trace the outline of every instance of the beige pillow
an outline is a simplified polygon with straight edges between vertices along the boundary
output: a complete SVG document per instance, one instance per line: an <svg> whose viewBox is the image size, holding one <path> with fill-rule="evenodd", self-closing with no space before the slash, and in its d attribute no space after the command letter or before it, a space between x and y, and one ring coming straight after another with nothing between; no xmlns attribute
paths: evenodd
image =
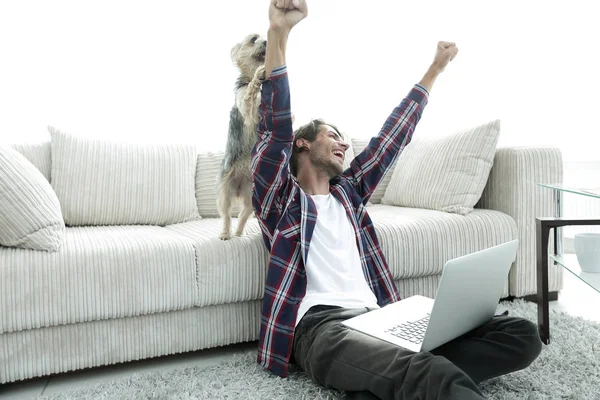
<svg viewBox="0 0 600 400"><path fill-rule="evenodd" d="M59 250L62 244L65 228L59 201L50 184L39 170L22 155L9 146L0 146L0 246L15 247L52 252Z"/></svg>
<svg viewBox="0 0 600 400"><path fill-rule="evenodd" d="M500 131L500 119L479 126L439 138L421 138L416 135L399 156L393 175L382 199L383 204L407 207L430 209L465 215L472 211L474 206L480 198L487 182L493 162Z"/></svg>
<svg viewBox="0 0 600 400"><path fill-rule="evenodd" d="M61 132L49 126L52 154L51 183L61 203L65 222L69 226L94 225L123 225L136 224L161 226L200 219L195 196L196 148L192 145L168 144L133 144L104 140L92 140Z"/></svg>

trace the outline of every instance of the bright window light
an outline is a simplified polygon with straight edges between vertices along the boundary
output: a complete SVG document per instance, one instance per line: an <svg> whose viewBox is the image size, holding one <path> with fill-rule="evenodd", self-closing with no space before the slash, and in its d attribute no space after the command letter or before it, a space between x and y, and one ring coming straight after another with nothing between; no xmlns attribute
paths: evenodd
<svg viewBox="0 0 600 400"><path fill-rule="evenodd" d="M315 117L326 118L353 137L369 137L376 134L390 111L422 76L433 57L437 40L455 41L461 52L437 81L415 135L443 135L497 118L503 120L499 146L559 146L566 160L600 160L596 145L600 131L595 125L600 87L596 58L600 28L592 1L485 1L309 0L309 16L290 35L287 59L296 127ZM232 46L251 32L266 34L268 0L192 1L188 0L156 1L107 0L103 1L43 1L22 0L0 2L0 128L3 143L48 140L47 126L88 137L128 141L193 143L205 151L219 151L225 148L229 114L234 99L233 88L237 73L229 57Z"/></svg>

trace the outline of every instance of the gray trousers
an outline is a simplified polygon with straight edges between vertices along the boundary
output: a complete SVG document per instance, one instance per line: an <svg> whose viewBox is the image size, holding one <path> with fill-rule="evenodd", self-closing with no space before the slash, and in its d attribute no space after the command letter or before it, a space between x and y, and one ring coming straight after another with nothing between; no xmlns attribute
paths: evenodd
<svg viewBox="0 0 600 400"><path fill-rule="evenodd" d="M377 399L459 399L464 400L484 398L477 385L481 381L526 368L539 356L542 345L536 325L526 319L504 316L498 316L470 332L430 352L414 352L344 327L340 321L365 313L368 309L347 309L331 306L316 306L311 308L296 327L293 348L293 362L315 382L325 387L346 391L351 398Z"/></svg>

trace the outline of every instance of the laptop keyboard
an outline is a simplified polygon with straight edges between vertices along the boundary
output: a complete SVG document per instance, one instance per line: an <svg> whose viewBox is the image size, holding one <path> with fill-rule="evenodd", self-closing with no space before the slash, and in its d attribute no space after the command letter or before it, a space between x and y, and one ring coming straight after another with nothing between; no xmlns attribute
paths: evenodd
<svg viewBox="0 0 600 400"><path fill-rule="evenodd" d="M385 330L385 332L395 336L402 339L409 341L413 343L418 344L422 343L429 321L430 314L429 313L424 317L415 321L408 321L398 325L392 327Z"/></svg>

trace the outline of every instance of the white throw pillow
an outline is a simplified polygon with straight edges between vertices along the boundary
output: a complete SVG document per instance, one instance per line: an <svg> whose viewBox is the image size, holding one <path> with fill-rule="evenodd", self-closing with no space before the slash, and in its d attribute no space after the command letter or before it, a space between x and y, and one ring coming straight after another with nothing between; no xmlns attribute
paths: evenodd
<svg viewBox="0 0 600 400"><path fill-rule="evenodd" d="M393 175L382 199L383 204L407 207L430 209L465 215L472 211L474 206L480 198L487 182L493 163L500 131L500 119L479 126L439 138L421 138L416 135L399 156Z"/></svg>
<svg viewBox="0 0 600 400"><path fill-rule="evenodd" d="M196 151L193 145L167 144L133 144L102 140L92 140L64 133L50 126L52 158L51 183L60 201L66 225L72 226L91 225L120 225L137 224L161 226L200 219L195 196Z"/></svg>
<svg viewBox="0 0 600 400"><path fill-rule="evenodd" d="M39 170L21 154L8 146L0 146L0 246L15 247L52 252L59 250L62 244L65 228L59 201L50 184Z"/></svg>

